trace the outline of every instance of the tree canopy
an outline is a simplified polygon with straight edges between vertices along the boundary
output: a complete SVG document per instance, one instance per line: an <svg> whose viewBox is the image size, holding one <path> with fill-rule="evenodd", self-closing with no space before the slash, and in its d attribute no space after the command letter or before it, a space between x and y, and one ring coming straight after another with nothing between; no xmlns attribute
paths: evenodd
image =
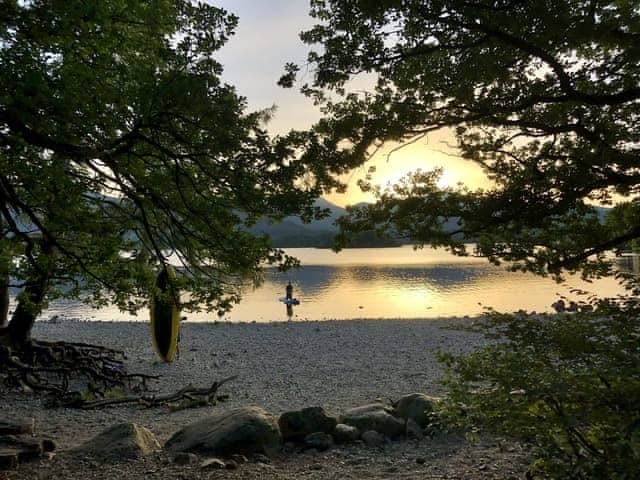
<svg viewBox="0 0 640 480"><path fill-rule="evenodd" d="M515 268L559 276L565 271L581 271L586 275L614 273L603 257L608 250L636 246L640 233L640 8L635 1L391 0L313 0L310 9L319 24L302 34L303 41L320 47L308 57L314 80L301 89L324 107L325 116L315 127L319 149L342 159L346 165L362 165L386 142L415 142L437 129L450 128L463 157L482 166L493 186L473 191L463 186L439 188L439 171L417 172L386 189L366 184L378 196L376 204L356 206L342 223L342 245L357 231L368 230L409 238L419 245L445 246L459 254L466 253L466 241L475 240L477 252L497 262L505 259ZM448 370L448 394L438 409L447 426L464 427L469 434L487 429L532 445L533 461L527 476L546 478L599 479L632 479L640 475L640 410L634 401L640 391L638 353L640 328L638 276L626 278L633 294L613 299L594 298L577 304L576 312L556 316L490 313L475 325L488 339L487 345L467 355L442 354ZM376 79L374 90L349 94L350 81L362 73ZM299 67L289 63L280 84L292 87ZM604 221L594 205L615 205Z"/></svg>
<svg viewBox="0 0 640 480"><path fill-rule="evenodd" d="M311 203L322 187L324 170L314 179L312 168L299 160L297 151L303 140L298 134L270 139L263 126L270 112L247 112L246 100L220 78L222 70L214 55L233 33L238 18L217 7L185 0L23 1L4 2L0 18L0 173L1 263L16 285L22 288L18 313L38 314L46 298L83 293L98 306L108 301L133 311L143 305L158 267L170 261L183 268L177 287L188 290L182 306L226 309L240 298L240 285L247 279L257 280L264 261L285 267L295 262L270 245L268 239L250 234L248 228L258 218L298 214L308 218L316 213Z"/></svg>
<svg viewBox="0 0 640 480"><path fill-rule="evenodd" d="M376 229L425 243L449 246L461 254L464 240L475 239L479 252L493 259L518 261L520 267L540 273L582 269L587 273L602 273L604 268L593 257L640 236L639 216L627 217L628 222L614 229L602 226L591 203L609 204L621 197L636 197L640 182L640 11L636 2L566 1L413 1L319 0L311 2L311 12L319 24L300 35L306 43L322 47L308 56L314 80L301 89L324 105L326 117L315 126L328 150L335 149L353 165L363 164L382 143L415 141L437 129L451 128L463 157L481 165L495 186L478 192L462 188L437 188L437 172L418 172L389 190L376 189L378 203L351 209L351 218L343 224L346 238L354 231ZM346 94L349 81L363 73L377 78L372 92ZM290 63L281 83L291 85L298 67ZM459 221L459 230L443 228L451 218Z"/></svg>

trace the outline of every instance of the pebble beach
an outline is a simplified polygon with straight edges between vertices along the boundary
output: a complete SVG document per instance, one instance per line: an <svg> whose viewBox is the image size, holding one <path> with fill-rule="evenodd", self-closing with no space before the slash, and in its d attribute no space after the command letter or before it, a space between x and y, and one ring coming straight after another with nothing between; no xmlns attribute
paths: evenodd
<svg viewBox="0 0 640 480"><path fill-rule="evenodd" d="M518 472L519 453L506 450L502 441L488 440L476 445L448 435L435 444L435 439L400 443L375 452L356 446L320 453L302 453L266 465L251 464L220 477L194 470L187 476L166 476L169 460L156 456L121 466L76 463L66 458L65 453L112 425L121 422L134 422L149 428L161 443L180 428L219 410L255 405L274 415L311 406L320 406L337 415L343 410L379 400L391 401L414 391L439 396L445 393L437 380L443 376L443 368L436 358L436 351L468 352L485 342L479 335L454 328L473 322L468 318L447 319L316 321L269 323L182 323L179 358L171 363L160 362L152 348L148 323L74 321L38 322L33 331L34 338L98 344L126 352L128 371L161 376L152 386L159 394L174 392L189 384L204 388L221 379L238 375L236 379L222 386L219 393L229 398L217 406L189 409L171 413L163 410L124 406L91 411L44 408L42 399L1 390L2 417L9 420L34 419L37 433L53 437L58 445L57 459L20 467L6 477L20 479L42 474L42 478L115 478L155 478L153 465L164 463L166 472L157 468L158 478L299 478L303 471L306 478L389 478L389 473L404 473L401 478L457 478L509 478L507 470ZM444 448L443 454L430 463L429 455ZM366 459L350 466L349 455ZM407 466L396 466L404 458Z"/></svg>

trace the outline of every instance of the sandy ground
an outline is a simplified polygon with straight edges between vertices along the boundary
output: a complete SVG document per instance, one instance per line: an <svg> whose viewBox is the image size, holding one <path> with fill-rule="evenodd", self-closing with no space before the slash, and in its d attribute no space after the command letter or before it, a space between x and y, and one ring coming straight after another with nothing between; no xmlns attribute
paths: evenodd
<svg viewBox="0 0 640 480"><path fill-rule="evenodd" d="M138 461L114 466L71 461L64 453L115 423L133 421L149 428L161 443L182 427L215 411L250 405L260 406L274 415L309 406L321 406L334 414L378 399L393 400L412 392L440 395L444 393L438 381L443 372L435 357L435 351L468 352L485 341L475 334L449 328L473 321L469 319L424 320L367 320L271 323L183 323L180 358L172 363L159 362L151 346L148 323L66 321L37 323L33 333L35 338L99 344L126 351L129 371L162 376L153 388L166 394L189 384L204 387L229 376L238 375L238 379L223 386L219 393L229 395L229 400L215 407L192 409L171 413L157 409L122 407L93 411L43 408L41 399L4 391L0 393L1 417L10 420L35 419L37 432L54 437L60 447L56 459L3 474L8 478L220 478L221 472L204 472L195 467L176 467L163 453ZM249 463L234 471L224 471L224 478L521 478L524 455L519 449L497 440L484 440L478 444L469 444L451 434L416 442L394 442L381 449L371 449L361 445L333 449L328 452L290 454L274 460L271 464Z"/></svg>

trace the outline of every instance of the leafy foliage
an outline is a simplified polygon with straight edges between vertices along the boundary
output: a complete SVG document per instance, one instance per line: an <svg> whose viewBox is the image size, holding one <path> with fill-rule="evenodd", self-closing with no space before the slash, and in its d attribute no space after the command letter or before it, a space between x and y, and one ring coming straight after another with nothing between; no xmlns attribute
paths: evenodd
<svg viewBox="0 0 640 480"><path fill-rule="evenodd" d="M309 62L316 68L313 85L303 85L302 90L322 103L327 115L315 128L325 145L354 165L361 164L386 141L414 141L437 129L450 128L463 157L481 165L495 186L485 190L438 189L427 172L409 179L396 191L381 192L376 206L362 206L352 211L353 222L342 222L346 236L355 230L394 229L418 243L448 244L458 251L460 238L479 239L479 253L495 259L520 260L522 268L538 273L585 269L599 275L603 270L597 254L640 235L638 216L623 229L614 232L596 223L589 201L611 202L614 194L624 196L638 194L640 75L638 42L640 15L635 2L547 1L396 1L320 0L312 2L311 12L319 23L301 36L308 44L321 44L322 50L309 54ZM348 81L362 73L373 74L378 79L373 92L347 93ZM452 219L460 221L460 230L449 241L438 227ZM296 73L290 64L286 75ZM407 226L418 219L416 229Z"/></svg>
<svg viewBox="0 0 640 480"><path fill-rule="evenodd" d="M441 355L451 371L447 381L450 393L442 410L454 424L491 429L534 445L537 459L531 467L532 473L546 473L555 478L631 479L640 476L640 408L636 400L640 395L640 302L627 298L620 303L610 300L599 300L583 306L581 313L555 316L539 316L491 314L487 323L480 329L494 343L467 356Z"/></svg>
<svg viewBox="0 0 640 480"><path fill-rule="evenodd" d="M300 89L324 107L325 117L313 128L325 158L342 157L344 165L363 165L385 142L412 143L439 129L450 129L463 158L481 165L493 186L473 191L463 186L439 188L439 171L416 172L386 190L364 183L377 197L376 204L353 207L342 223L338 249L358 232L370 230L410 239L419 245L443 246L460 255L468 254L466 241L476 241L476 251L496 263L506 261L513 268L559 277L566 271L581 271L585 277L612 274L605 252L635 245L640 235L640 218L637 214L640 183L640 12L636 1L531 1L402 0L313 0L310 7L318 25L300 35L306 43L321 46L307 58L315 71L313 82ZM451 367L449 413L455 422L493 429L534 445L538 458L531 471L556 478L636 478L640 444L638 398L639 318L636 289L629 297L614 301L600 300L578 314L544 318L493 314L484 329L495 343L471 355L445 358ZM365 93L348 92L350 82L361 73L375 78L375 89ZM616 204L604 223L592 203ZM288 64L282 85L292 85L296 67Z"/></svg>
<svg viewBox="0 0 640 480"><path fill-rule="evenodd" d="M110 301L132 312L144 305L158 267L170 261L178 263L183 273L176 287L190 292L182 307L227 309L240 299L241 287L248 279L258 283L264 261L286 268L296 262L271 246L267 238L251 234L248 229L259 217L279 218L292 213L308 218L321 213L311 205L330 177L324 170L314 179L312 167L300 161L298 150L308 138L300 133L271 139L262 127L270 112L246 112L246 101L220 79L222 68L213 55L231 36L238 19L220 8L184 0L29 1L4 1L0 21L0 212L0 260L22 290L21 305L33 316L39 312L47 298L90 292L88 299L98 306Z"/></svg>

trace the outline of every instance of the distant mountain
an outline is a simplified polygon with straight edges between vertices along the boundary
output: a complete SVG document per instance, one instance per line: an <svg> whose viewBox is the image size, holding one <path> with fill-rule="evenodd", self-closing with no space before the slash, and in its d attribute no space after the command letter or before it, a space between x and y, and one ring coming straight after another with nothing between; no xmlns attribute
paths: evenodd
<svg viewBox="0 0 640 480"><path fill-rule="evenodd" d="M271 223L266 220L261 220L251 228L251 232L258 234L265 234L270 237L274 246L281 248L309 247L330 248L333 242L333 238L339 230L334 223L337 219L346 214L346 210L324 199L316 199L314 206L330 211L327 217L307 223L302 222L298 217L290 216L277 223ZM387 239L379 239L370 232L364 232L349 246L354 248L363 247L379 247L400 246L398 242Z"/></svg>
<svg viewBox="0 0 640 480"><path fill-rule="evenodd" d="M258 222L251 228L251 232L258 234L265 234L270 237L274 246L282 248L289 247L315 247L328 248L331 246L333 237L337 232L337 228L333 223L341 216L346 214L346 210L323 199L317 199L313 205L330 211L329 216L320 220L315 220L309 223L304 223L297 217L292 216L286 217L280 222L276 223L272 223L267 220L262 220Z"/></svg>
<svg viewBox="0 0 640 480"><path fill-rule="evenodd" d="M298 225L314 231L325 231L337 232L337 227L333 224L336 220L347 213L345 208L336 205L324 199L320 198L314 202L314 206L323 209L329 210L329 215L321 220L316 220L307 224L303 223L298 217L286 217L284 221L289 221Z"/></svg>
<svg viewBox="0 0 640 480"><path fill-rule="evenodd" d="M274 246L279 247L322 247L327 248L331 246L332 239L336 231L335 229L324 229L316 225L308 224L303 224L298 218L296 222L288 218L281 222L273 224L267 221L261 221L257 223L251 228L251 232L255 234L265 234L269 236Z"/></svg>

